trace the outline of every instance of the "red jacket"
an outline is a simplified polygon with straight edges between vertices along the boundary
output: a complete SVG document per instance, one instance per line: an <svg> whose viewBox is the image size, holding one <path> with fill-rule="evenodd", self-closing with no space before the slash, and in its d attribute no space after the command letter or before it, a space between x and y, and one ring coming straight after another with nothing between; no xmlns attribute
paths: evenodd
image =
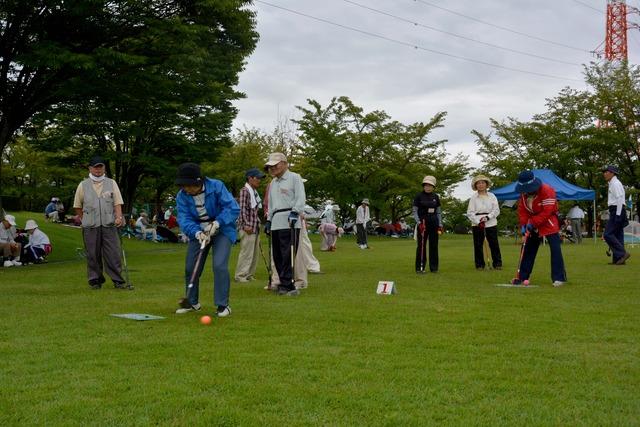
<svg viewBox="0 0 640 427"><path fill-rule="evenodd" d="M543 183L537 192L532 202L532 208L527 207L527 193L522 193L520 197L518 209L519 219L520 225L525 225L530 222L538 231L538 236L544 236L554 234L559 232L558 207L555 190L550 186Z"/></svg>

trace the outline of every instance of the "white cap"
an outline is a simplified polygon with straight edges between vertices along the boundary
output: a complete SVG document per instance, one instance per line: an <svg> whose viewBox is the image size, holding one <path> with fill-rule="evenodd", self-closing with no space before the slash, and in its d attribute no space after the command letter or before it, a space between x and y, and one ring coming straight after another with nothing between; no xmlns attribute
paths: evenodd
<svg viewBox="0 0 640 427"><path fill-rule="evenodd" d="M265 167L272 166L273 166L283 161L283 162L287 162L287 158L286 157L283 153L276 152L270 154L265 164Z"/></svg>
<svg viewBox="0 0 640 427"><path fill-rule="evenodd" d="M14 226L18 225L16 223L15 216L7 214L6 216L5 214L4 220L6 220L10 225Z"/></svg>
<svg viewBox="0 0 640 427"><path fill-rule="evenodd" d="M30 230L38 228L38 226L35 220L29 219L31 220L27 220L25 227L25 230Z"/></svg>

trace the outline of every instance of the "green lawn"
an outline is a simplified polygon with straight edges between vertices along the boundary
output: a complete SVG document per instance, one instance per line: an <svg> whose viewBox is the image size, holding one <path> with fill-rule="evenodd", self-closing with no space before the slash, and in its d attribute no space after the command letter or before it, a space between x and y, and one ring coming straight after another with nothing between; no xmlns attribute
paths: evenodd
<svg viewBox="0 0 640 427"><path fill-rule="evenodd" d="M203 327L198 321L201 314L175 315L176 301L182 295L185 246L125 240L134 292L114 290L110 285L93 292L87 287L84 262L75 256L81 241L79 230L42 222L39 214L32 214L52 239L55 248L48 265L0 269L0 291L4 297L0 310L0 426L34 425L384 425L640 425L640 284L640 249L629 248L633 256L625 267L608 266L603 242L563 246L569 284L561 289L550 286L548 248L541 248L531 282L539 288L520 289L495 287L512 279L518 258L518 246L511 240L501 241L505 270L478 272L473 268L471 236L445 236L440 242L441 262L439 274L414 275L414 241L409 239L370 238L371 250L361 251L350 236L340 239L336 253L316 252L325 275L310 275L310 287L297 298L273 296L262 289L267 277L261 260L256 283L232 285L232 316ZM166 316L166 320L138 322L112 317L108 314L133 312ZM213 313L210 265L208 261L201 298L207 314ZM399 294L381 297L375 293L378 280L395 280ZM238 253L235 247L230 262L233 271ZM29 217L24 213L18 215L19 226Z"/></svg>

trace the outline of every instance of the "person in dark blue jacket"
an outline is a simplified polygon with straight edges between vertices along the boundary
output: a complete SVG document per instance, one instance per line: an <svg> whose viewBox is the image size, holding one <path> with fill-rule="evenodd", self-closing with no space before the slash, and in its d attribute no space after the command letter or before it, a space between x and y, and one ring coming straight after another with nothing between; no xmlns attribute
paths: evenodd
<svg viewBox="0 0 640 427"><path fill-rule="evenodd" d="M199 281L210 247L213 247L214 299L218 317L225 317L231 314L229 303L230 275L228 265L231 248L236 239L236 221L240 210L236 200L221 181L202 176L199 165L192 163L185 163L179 166L175 183L181 188L176 197L179 225L183 234L189 237L185 271L186 298L181 301L176 313L181 314L200 310L199 295ZM190 281L202 245L205 246L190 290Z"/></svg>

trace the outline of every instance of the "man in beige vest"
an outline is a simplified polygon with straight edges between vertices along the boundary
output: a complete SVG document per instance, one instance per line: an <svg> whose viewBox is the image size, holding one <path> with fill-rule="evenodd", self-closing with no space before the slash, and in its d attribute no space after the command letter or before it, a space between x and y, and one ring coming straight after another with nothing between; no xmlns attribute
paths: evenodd
<svg viewBox="0 0 640 427"><path fill-rule="evenodd" d="M90 288L95 290L100 289L105 281L103 274L103 264L116 289L132 289L131 285L127 286L121 274L120 244L117 227L124 225L124 219L122 213L123 200L117 182L105 176L105 160L99 156L94 156L89 163L89 176L78 185L74 200L74 210L82 222L82 230L85 249L87 256L87 268L88 280Z"/></svg>

